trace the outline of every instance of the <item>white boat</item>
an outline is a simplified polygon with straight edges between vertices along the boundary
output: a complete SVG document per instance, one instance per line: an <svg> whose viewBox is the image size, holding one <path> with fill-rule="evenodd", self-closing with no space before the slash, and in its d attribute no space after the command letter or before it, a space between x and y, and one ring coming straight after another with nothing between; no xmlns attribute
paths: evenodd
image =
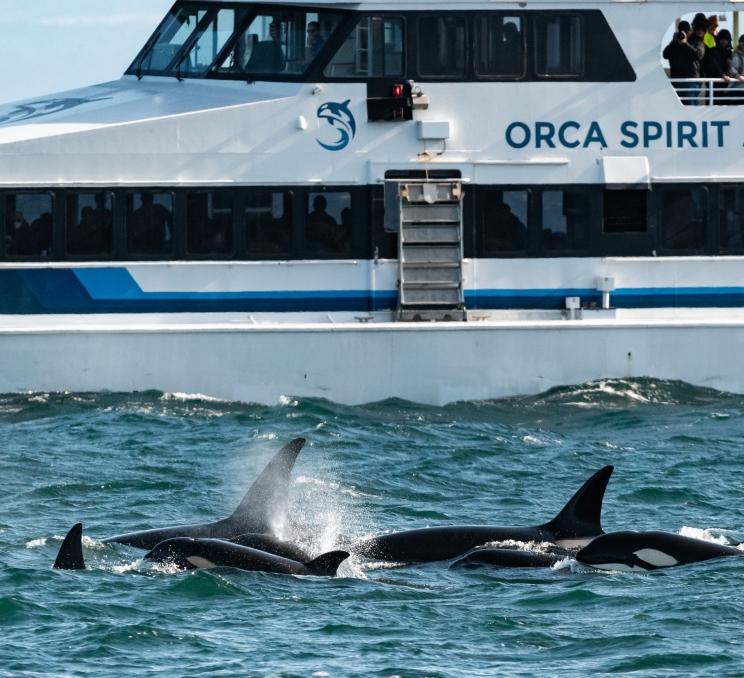
<svg viewBox="0 0 744 678"><path fill-rule="evenodd" d="M661 58L665 34L681 15L693 15L701 3L658 1L507 2L440 0L287 3L178 1L120 80L0 107L0 391L128 391L153 389L270 404L287 394L355 404L394 397L433 404L525 394L601 378L652 377L744 392L744 280L744 113L735 88L715 79L671 83ZM705 2L706 12L738 10L742 2Z"/></svg>

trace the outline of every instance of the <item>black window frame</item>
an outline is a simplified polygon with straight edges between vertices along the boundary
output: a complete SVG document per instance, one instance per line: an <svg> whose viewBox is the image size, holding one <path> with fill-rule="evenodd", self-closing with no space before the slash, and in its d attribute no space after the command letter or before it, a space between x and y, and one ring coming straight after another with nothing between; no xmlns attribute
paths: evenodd
<svg viewBox="0 0 744 678"><path fill-rule="evenodd" d="M237 208L238 202L236 196L239 190L235 187L218 187L201 186L197 187L184 187L181 191L180 202L181 206L180 231L179 245L182 246L183 257L187 260L228 261L236 259L238 250L237 245ZM231 222L229 230L230 240L230 246L225 252L194 252L189 250L189 224L188 201L190 195L201 195L210 194L230 194L232 201L232 207Z"/></svg>
<svg viewBox="0 0 744 678"><path fill-rule="evenodd" d="M475 208L476 217L475 224L476 256L480 258L501 259L531 258L537 250L534 234L535 226L535 187L531 185L508 185L486 185L478 186L476 191L469 191L477 193ZM486 244L485 211L485 195L492 192L525 192L527 200L527 219L526 228L527 243L525 248L514 250L490 250Z"/></svg>
<svg viewBox="0 0 744 678"><path fill-rule="evenodd" d="M177 189L173 188L149 187L127 187L121 190L121 196L119 201L119 228L121 247L121 256L128 261L167 261L174 260L178 256L183 257L183 250L178 250L178 234L179 230L178 221L180 214ZM129 196L144 193L160 193L169 194L172 200L171 223L171 247L170 251L157 254L135 253L129 251L128 216L128 204ZM115 232L117 231L115 221Z"/></svg>
<svg viewBox="0 0 744 678"><path fill-rule="evenodd" d="M719 254L714 246L714 219L717 226L718 202L715 203L715 215L711 215L711 208L713 204L714 193L711 189L711 185L707 183L681 183L679 184L664 184L656 187L654 191L654 203L653 216L656 228L657 253L661 256L704 256L710 253ZM685 190L697 189L702 190L706 197L705 215L703 227L704 231L703 243L701 247L683 248L672 248L665 246L664 238L663 209L663 196L668 193Z"/></svg>
<svg viewBox="0 0 744 678"><path fill-rule="evenodd" d="M582 11L559 10L547 12L543 11L535 13L532 23L532 35L533 47L532 54L534 75L537 81L583 81L586 76L587 66L587 31L586 10ZM548 74L543 74L538 71L540 42L539 37L539 25L541 19L549 19L557 17L577 17L580 21L581 53L581 73L561 74L554 75Z"/></svg>
<svg viewBox="0 0 744 678"><path fill-rule="evenodd" d="M415 68L417 79L423 82L466 82L472 80L472 70L473 54L471 37L472 33L471 19L473 13L463 12L455 12L444 15L439 12L421 12L416 14L416 22L411 22L414 27L413 31L409 33L409 44L415 52ZM421 69L420 52L419 48L422 20L443 17L450 19L459 18L463 20L465 32L464 42L465 48L463 71L463 75L459 77L445 74L441 75L423 73Z"/></svg>
<svg viewBox="0 0 744 678"><path fill-rule="evenodd" d="M315 82L346 83L363 83L387 81L392 82L405 82L409 74L409 53L410 31L407 19L409 15L398 12L384 11L375 12L365 11L352 14L343 27L339 26L334 37L334 52L328 56L320 66L320 78ZM331 63L338 51L359 23L363 18L399 19L402 23L403 38L402 67L402 75L354 77L325 76L325 70ZM313 68L313 73L318 69ZM315 67L315 62L311 65Z"/></svg>
<svg viewBox="0 0 744 678"><path fill-rule="evenodd" d="M478 12L473 15L471 30L473 37L471 45L472 70L474 78L478 81L497 81L508 82L521 81L527 78L530 67L529 60L528 37L531 23L528 19L529 14L521 10L511 12L503 10L488 12ZM502 75L480 74L477 67L480 44L480 32L477 26L477 21L482 18L489 18L495 16L511 17L518 16L522 22L521 40L523 69L520 75Z"/></svg>
<svg viewBox="0 0 744 678"><path fill-rule="evenodd" d="M117 192L112 188L76 188L59 191L58 197L64 214L61 227L62 248L64 259L72 261L86 261L115 260L117 256L117 217L118 201ZM70 251L70 219L69 204L70 198L83 194L87 195L99 193L110 194L112 201L111 252L109 256L105 256L100 253L74 253Z"/></svg>
<svg viewBox="0 0 744 678"><path fill-rule="evenodd" d="M17 190L11 188L0 191L0 197L2 208L0 217L2 221L2 255L4 260L12 262L22 261L35 262L46 262L55 261L60 250L60 240L64 232L64 218L60 221L64 208L64 200L59 198L57 191L52 188L21 188ZM13 254L8 252L8 245L7 200L9 196L45 194L51 195L52 205L51 213L52 217L52 230L50 247L48 255L37 255Z"/></svg>

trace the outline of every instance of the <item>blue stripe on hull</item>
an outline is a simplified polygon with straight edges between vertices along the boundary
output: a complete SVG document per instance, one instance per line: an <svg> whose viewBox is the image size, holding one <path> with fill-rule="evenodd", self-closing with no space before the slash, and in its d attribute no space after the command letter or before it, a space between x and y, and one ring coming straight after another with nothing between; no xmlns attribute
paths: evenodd
<svg viewBox="0 0 744 678"><path fill-rule="evenodd" d="M0 270L0 314L167 313L188 312L360 312L395 309L397 302L397 290L370 292L366 290L233 292L144 292L126 269L112 267L99 269L28 269ZM744 307L744 287L697 287L693 288L646 288L620 289L611 294L612 306L619 308L709 308ZM595 290L585 288L562 289L498 290L465 291L466 307L475 310L522 309L529 310L558 310L565 307L565 297L578 295L584 303L601 303L601 295Z"/></svg>

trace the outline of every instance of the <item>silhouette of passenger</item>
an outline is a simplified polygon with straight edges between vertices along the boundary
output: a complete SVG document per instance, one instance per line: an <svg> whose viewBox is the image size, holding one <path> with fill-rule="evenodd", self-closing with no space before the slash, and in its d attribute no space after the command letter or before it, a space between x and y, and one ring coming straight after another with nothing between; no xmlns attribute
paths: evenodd
<svg viewBox="0 0 744 678"><path fill-rule="evenodd" d="M141 206L132 212L128 225L128 248L130 253L137 254L158 254L164 252L171 239L171 225L172 219L171 212L163 205L155 203L153 193L141 193Z"/></svg>
<svg viewBox="0 0 744 678"><path fill-rule="evenodd" d="M318 54L322 48L325 41L322 36L320 23L317 21L312 21L307 24L307 35L306 58L306 62L312 61Z"/></svg>
<svg viewBox="0 0 744 678"><path fill-rule="evenodd" d="M308 214L306 225L306 238L311 247L317 251L324 252L334 252L339 251L339 231L337 222L331 215L327 213L327 201L324 195L316 195L313 201L313 211Z"/></svg>

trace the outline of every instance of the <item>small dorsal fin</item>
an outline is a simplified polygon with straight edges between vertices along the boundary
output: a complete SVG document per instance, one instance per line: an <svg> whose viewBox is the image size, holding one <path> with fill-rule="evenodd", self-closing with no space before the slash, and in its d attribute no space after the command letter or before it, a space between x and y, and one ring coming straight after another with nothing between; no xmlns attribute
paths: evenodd
<svg viewBox="0 0 744 678"><path fill-rule="evenodd" d="M57 569L76 570L85 569L85 564L82 551L82 523L77 523L70 529L62 543L53 567Z"/></svg>
<svg viewBox="0 0 744 678"><path fill-rule="evenodd" d="M311 574L319 576L327 576L331 577L336 576L337 570L341 563L349 557L349 552L340 550L325 553L304 565Z"/></svg>
<svg viewBox="0 0 744 678"><path fill-rule="evenodd" d="M554 533L556 538L564 538L594 536L602 534L601 515L603 499L608 482L614 469L612 464L604 467L591 476L574 495L555 518L542 527L550 530Z"/></svg>
<svg viewBox="0 0 744 678"><path fill-rule="evenodd" d="M275 534L275 527L282 524L286 516L289 479L298 455L307 440L301 437L293 440L282 448L269 463L247 491L240 504L228 520L234 522L246 532Z"/></svg>

